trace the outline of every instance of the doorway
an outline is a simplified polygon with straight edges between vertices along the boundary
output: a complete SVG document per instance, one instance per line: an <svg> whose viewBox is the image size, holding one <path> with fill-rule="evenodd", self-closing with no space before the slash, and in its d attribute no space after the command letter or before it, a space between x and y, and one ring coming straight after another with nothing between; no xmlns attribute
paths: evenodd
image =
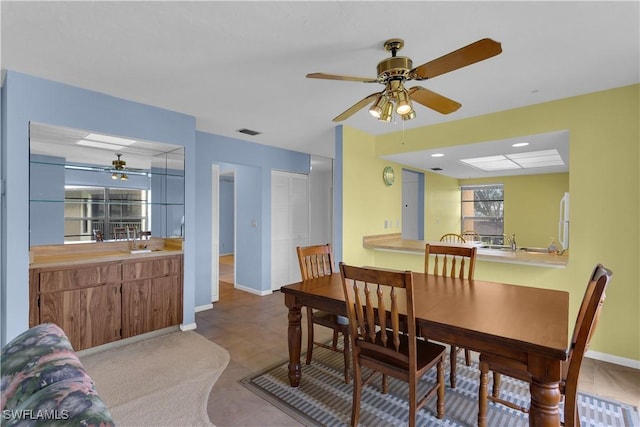
<svg viewBox="0 0 640 427"><path fill-rule="evenodd" d="M233 288L235 284L235 244L236 224L235 214L236 210L235 195L235 168L231 165L224 165L212 164L211 221L211 303L217 302L221 296L221 284Z"/></svg>
<svg viewBox="0 0 640 427"><path fill-rule="evenodd" d="M220 172L219 183L219 276L220 288L219 293L221 298L224 297L225 289L232 288L235 284L235 172L232 170Z"/></svg>
<svg viewBox="0 0 640 427"><path fill-rule="evenodd" d="M419 172L403 169L402 172L402 239L424 240L424 174Z"/></svg>

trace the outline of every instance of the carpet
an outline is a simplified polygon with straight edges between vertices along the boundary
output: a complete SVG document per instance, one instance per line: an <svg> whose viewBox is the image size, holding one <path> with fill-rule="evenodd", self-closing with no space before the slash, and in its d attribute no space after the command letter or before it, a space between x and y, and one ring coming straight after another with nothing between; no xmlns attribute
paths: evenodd
<svg viewBox="0 0 640 427"><path fill-rule="evenodd" d="M267 370L240 380L243 385L305 425L339 426L350 425L352 394L352 384L344 384L342 355L322 348L316 348L314 352L314 358L309 366L302 364L302 381L298 388L289 387L287 362L283 362ZM478 407L477 400L479 372L477 362L468 368L462 358L458 364L456 389L451 389L448 384L448 361L446 369L445 419L436 419L435 399L431 400L417 415L417 426L476 426ZM363 389L361 408L360 426L406 426L408 414L406 383L390 378L388 396L379 393L380 379L375 379ZM583 427L592 426L640 426L639 410L632 406L590 395L581 393L579 397L579 411ZM528 415L504 406L489 403L487 426L528 426ZM528 384L503 375L501 396L525 406L529 404ZM435 369L420 382L419 393L435 382Z"/></svg>
<svg viewBox="0 0 640 427"><path fill-rule="evenodd" d="M84 356L80 352L80 359L94 381L99 394L105 402L118 426L212 426L207 413L207 401L212 387L227 365L230 359L229 353L223 348L192 331L183 332L177 331Z"/></svg>

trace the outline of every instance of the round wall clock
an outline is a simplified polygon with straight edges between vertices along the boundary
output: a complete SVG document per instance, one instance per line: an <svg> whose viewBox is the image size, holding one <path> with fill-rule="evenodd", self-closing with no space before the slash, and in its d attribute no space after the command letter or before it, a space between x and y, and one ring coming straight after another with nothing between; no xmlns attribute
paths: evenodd
<svg viewBox="0 0 640 427"><path fill-rule="evenodd" d="M383 171L383 180L386 186L392 186L395 181L395 174L394 169L390 166L386 166Z"/></svg>

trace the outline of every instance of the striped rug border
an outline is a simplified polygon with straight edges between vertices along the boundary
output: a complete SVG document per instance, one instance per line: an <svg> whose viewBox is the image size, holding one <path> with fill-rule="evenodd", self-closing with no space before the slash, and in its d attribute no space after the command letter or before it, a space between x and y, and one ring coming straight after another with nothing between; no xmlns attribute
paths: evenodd
<svg viewBox="0 0 640 427"><path fill-rule="evenodd" d="M287 361L280 362L240 380L241 384L304 425L315 426L340 426L349 425L351 409L352 383L344 384L342 355L322 348L316 348L311 365L302 364L302 382L299 388L289 387ZM469 368L461 358L458 366L457 389L450 389L448 381L448 362L446 368L447 389L445 399L446 417L439 421L435 416L435 399L431 400L418 414L417 426L476 426L477 418L478 365L474 362ZM365 387L363 393L360 424L367 426L405 426L408 413L406 402L406 383L393 379L389 379L390 393L384 396L378 391L379 380ZM582 427L640 427L640 417L637 407L620 402L579 392L579 408ZM488 425L499 427L528 426L528 415L502 405L489 404ZM501 396L524 406L529 405L528 384L503 375ZM420 383L424 390L435 381L435 373L430 371Z"/></svg>

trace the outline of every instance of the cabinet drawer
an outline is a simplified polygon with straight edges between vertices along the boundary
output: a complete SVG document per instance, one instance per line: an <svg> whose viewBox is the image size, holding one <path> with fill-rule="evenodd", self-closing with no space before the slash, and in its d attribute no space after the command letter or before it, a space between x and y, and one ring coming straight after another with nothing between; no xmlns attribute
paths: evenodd
<svg viewBox="0 0 640 427"><path fill-rule="evenodd" d="M40 291L44 292L75 289L110 283L116 283L121 282L121 264L106 264L96 266L50 271L41 271L39 275L40 285Z"/></svg>
<svg viewBox="0 0 640 427"><path fill-rule="evenodd" d="M162 277L172 275L176 275L180 273L181 259L180 257L174 256L175 257L157 258L150 260L131 262L127 262L123 264L122 274L125 281L157 277Z"/></svg>

